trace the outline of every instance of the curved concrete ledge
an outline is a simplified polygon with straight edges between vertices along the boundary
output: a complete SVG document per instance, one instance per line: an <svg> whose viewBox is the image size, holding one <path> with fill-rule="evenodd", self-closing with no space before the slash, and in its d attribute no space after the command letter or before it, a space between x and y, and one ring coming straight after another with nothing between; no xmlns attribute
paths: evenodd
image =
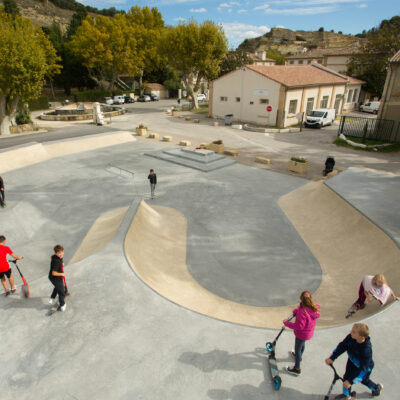
<svg viewBox="0 0 400 400"><path fill-rule="evenodd" d="M57 157L96 149L116 145L127 142L136 141L131 132L124 132L119 132L87 136L77 139L49 142L45 144L35 142L31 144L15 147L5 151L0 152L0 173L6 172L38 163Z"/></svg>
<svg viewBox="0 0 400 400"><path fill-rule="evenodd" d="M244 124L243 126L243 130L255 132L264 133L293 133L300 132L300 128L281 128L283 129L268 128L249 126L248 124Z"/></svg>
<svg viewBox="0 0 400 400"><path fill-rule="evenodd" d="M51 113L44 113L39 116L40 120L53 121L76 121L89 120L93 120L93 112L87 113L88 112L80 114L67 114L69 115L64 114L58 115ZM102 112L105 118L109 117L113 117L125 114L128 111L124 108L120 108L117 110L106 112Z"/></svg>

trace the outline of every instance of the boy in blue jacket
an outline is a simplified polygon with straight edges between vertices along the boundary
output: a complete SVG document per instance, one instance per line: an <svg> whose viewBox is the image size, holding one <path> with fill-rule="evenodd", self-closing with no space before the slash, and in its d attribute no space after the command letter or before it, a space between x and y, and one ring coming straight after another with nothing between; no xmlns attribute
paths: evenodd
<svg viewBox="0 0 400 400"><path fill-rule="evenodd" d="M379 396L384 385L374 383L370 378L374 363L372 357L372 347L369 336L369 329L367 325L362 323L357 323L353 325L350 333L336 348L330 357L325 360L326 364L330 365L342 354L347 351L349 357L346 366L346 370L343 379L343 394L335 397L335 399L355 399L355 392L351 393L351 384L360 382L369 388L372 391L371 396Z"/></svg>

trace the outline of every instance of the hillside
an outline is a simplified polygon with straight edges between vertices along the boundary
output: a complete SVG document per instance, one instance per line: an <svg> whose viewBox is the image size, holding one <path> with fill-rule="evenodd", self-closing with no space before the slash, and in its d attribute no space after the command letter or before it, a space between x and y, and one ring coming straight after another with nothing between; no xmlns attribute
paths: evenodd
<svg viewBox="0 0 400 400"><path fill-rule="evenodd" d="M305 48L311 49L316 48L348 47L363 39L350 35L344 35L339 33L320 31L294 31L282 28L272 28L271 31L262 36L251 39L247 39L240 44L238 48L251 52L262 50L274 49L285 55L300 52Z"/></svg>

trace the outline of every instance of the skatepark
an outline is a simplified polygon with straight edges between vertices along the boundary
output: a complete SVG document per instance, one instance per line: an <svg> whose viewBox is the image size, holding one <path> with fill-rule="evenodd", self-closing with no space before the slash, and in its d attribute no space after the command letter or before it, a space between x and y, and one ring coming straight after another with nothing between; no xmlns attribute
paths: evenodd
<svg viewBox="0 0 400 400"><path fill-rule="evenodd" d="M1 211L1 226L9 247L25 258L19 263L30 285L31 295L28 300L16 295L0 298L0 318L3 328L1 377L4 399L235 399L322 399L333 377L324 360L356 321L364 321L370 326L375 365L372 379L385 385L380 399L395 399L397 394L399 304L391 303L380 310L375 301L346 321L345 314L356 297L361 278L367 274L384 273L395 293L400 294L400 218L399 208L400 176L386 172L352 167L326 181L313 181L234 163L206 172L159 156L162 145L137 140L131 132L120 130L82 138L24 145L0 151L0 172L7 183L7 208ZM282 372L282 387L278 392L272 388L264 344L272 339L298 302L298 296L305 289L310 290L322 310L314 338L307 343L300 378ZM66 312L48 315L51 286L47 277L52 249L59 242L65 247L66 275L70 292ZM287 329L278 341L277 358L280 370L293 363L289 354L294 342L293 332ZM151 200L147 177L150 167L156 170L158 181L155 200ZM370 398L366 387L355 385L359 398ZM344 355L334 363L342 373L346 359ZM342 392L338 382L334 394Z"/></svg>

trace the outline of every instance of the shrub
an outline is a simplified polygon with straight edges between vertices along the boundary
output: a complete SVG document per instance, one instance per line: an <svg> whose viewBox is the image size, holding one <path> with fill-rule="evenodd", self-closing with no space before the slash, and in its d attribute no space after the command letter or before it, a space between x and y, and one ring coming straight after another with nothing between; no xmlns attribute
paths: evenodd
<svg viewBox="0 0 400 400"><path fill-rule="evenodd" d="M28 124L32 122L30 117L31 115L29 108L24 108L22 111L18 112L15 118L17 125Z"/></svg>
<svg viewBox="0 0 400 400"><path fill-rule="evenodd" d="M291 161L302 163L306 163L307 161L307 160L301 157L291 157Z"/></svg>
<svg viewBox="0 0 400 400"><path fill-rule="evenodd" d="M111 95L112 94L108 91L102 90L93 90L89 91L83 91L74 93L74 100L77 102L86 102L84 101L94 102L99 101L101 98L106 97L110 97Z"/></svg>
<svg viewBox="0 0 400 400"><path fill-rule="evenodd" d="M47 95L44 95L37 98L38 99L33 99L28 101L29 106L29 110L34 111L40 110L44 110L49 108L49 104L48 97Z"/></svg>
<svg viewBox="0 0 400 400"><path fill-rule="evenodd" d="M148 129L147 126L143 125L145 124L141 124L136 128L141 129Z"/></svg>

